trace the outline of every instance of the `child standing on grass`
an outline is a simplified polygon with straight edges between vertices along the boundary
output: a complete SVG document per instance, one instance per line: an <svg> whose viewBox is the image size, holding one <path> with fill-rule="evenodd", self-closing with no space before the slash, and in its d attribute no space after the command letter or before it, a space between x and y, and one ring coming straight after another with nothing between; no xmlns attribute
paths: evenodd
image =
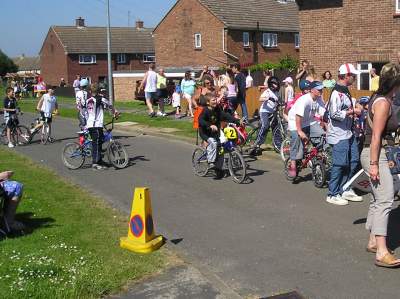
<svg viewBox="0 0 400 299"><path fill-rule="evenodd" d="M177 118L177 119L181 117L180 115L181 103L181 89L179 85L178 84L175 88L174 92L172 96L172 104L174 108L176 108L175 118Z"/></svg>

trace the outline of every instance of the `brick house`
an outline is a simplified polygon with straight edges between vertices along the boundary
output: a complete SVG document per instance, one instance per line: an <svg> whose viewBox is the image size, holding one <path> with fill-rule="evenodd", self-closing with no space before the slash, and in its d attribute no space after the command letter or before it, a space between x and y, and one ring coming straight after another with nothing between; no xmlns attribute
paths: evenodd
<svg viewBox="0 0 400 299"><path fill-rule="evenodd" d="M76 21L76 26L51 26L41 48L40 53L41 73L46 83L57 86L63 77L70 86L72 84L77 74L89 78L91 82L101 82L107 80L107 36L106 27L86 27L83 19L79 17ZM136 21L136 27L112 27L111 31L112 45L111 49L112 53L112 67L113 71L127 70L143 70L147 69L147 63L155 61L154 50L154 46L152 34L152 29L143 27L143 21Z"/></svg>
<svg viewBox="0 0 400 299"><path fill-rule="evenodd" d="M276 62L287 54L297 59L298 55L299 41L298 8L294 0L227 0L223 1L215 0L178 0L154 30L155 48L158 65L164 67L174 67L200 69L205 64L215 68L230 63L239 62L243 65L250 65L267 61Z"/></svg>
<svg viewBox="0 0 400 299"><path fill-rule="evenodd" d="M300 53L301 59L308 59L316 67L316 71L320 74L329 69L335 76L340 65L345 62L353 63L362 73L358 77L357 89L368 90L370 86L370 79L369 70L374 67L379 71L385 63L396 60L397 54L400 49L400 0L334 0L330 1L314 0L296 0L299 8L301 47Z"/></svg>

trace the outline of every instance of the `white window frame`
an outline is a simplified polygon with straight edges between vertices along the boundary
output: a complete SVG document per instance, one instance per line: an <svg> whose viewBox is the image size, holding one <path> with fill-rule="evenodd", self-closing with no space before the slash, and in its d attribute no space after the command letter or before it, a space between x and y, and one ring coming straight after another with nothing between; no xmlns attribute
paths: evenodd
<svg viewBox="0 0 400 299"><path fill-rule="evenodd" d="M125 64L126 62L126 54L124 53L118 53L117 56L117 64Z"/></svg>
<svg viewBox="0 0 400 299"><path fill-rule="evenodd" d="M79 64L96 64L96 55L86 54L83 54L79 55ZM85 57L88 58L86 57L91 57L91 61L89 62L90 61L85 61Z"/></svg>
<svg viewBox="0 0 400 299"><path fill-rule="evenodd" d="M300 48L300 35L299 33L295 33L295 48L298 49Z"/></svg>
<svg viewBox="0 0 400 299"><path fill-rule="evenodd" d="M272 48L274 48L278 46L278 37L277 33L273 33L265 32L264 31L262 41L263 47Z"/></svg>
<svg viewBox="0 0 400 299"><path fill-rule="evenodd" d="M194 36L194 43L195 49L201 49L202 47L202 38L201 33L195 33Z"/></svg>
<svg viewBox="0 0 400 299"><path fill-rule="evenodd" d="M151 53L153 54L143 54L143 62L146 63L152 63L156 62L156 59L155 54Z"/></svg>
<svg viewBox="0 0 400 299"><path fill-rule="evenodd" d="M400 14L400 0L396 0L396 13Z"/></svg>
<svg viewBox="0 0 400 299"><path fill-rule="evenodd" d="M243 46L245 47L249 47L250 45L250 36L249 32L243 32Z"/></svg>
<svg viewBox="0 0 400 299"><path fill-rule="evenodd" d="M369 75L369 91L371 88L371 77L370 72L372 68L372 63L370 62L359 62L357 65L357 69L360 73L357 76L357 89L360 90L361 86L361 73L368 73ZM366 70L362 70L361 67L362 64L368 64L368 69Z"/></svg>

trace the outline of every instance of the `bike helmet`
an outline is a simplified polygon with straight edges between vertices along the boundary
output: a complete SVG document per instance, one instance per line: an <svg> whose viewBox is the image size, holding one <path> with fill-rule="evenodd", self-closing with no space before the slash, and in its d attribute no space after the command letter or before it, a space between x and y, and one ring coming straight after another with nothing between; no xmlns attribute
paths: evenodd
<svg viewBox="0 0 400 299"><path fill-rule="evenodd" d="M363 96L359 98L359 104L362 105L367 105L369 103L370 97L368 96Z"/></svg>
<svg viewBox="0 0 400 299"><path fill-rule="evenodd" d="M89 81L87 79L84 79L80 80L80 86L83 87L87 87L89 85Z"/></svg>
<svg viewBox="0 0 400 299"><path fill-rule="evenodd" d="M267 84L269 89L276 92L280 90L280 83L278 78L274 76L273 76L268 79Z"/></svg>
<svg viewBox="0 0 400 299"><path fill-rule="evenodd" d="M181 89L180 85L177 85L175 88L175 92L180 93L181 93Z"/></svg>
<svg viewBox="0 0 400 299"><path fill-rule="evenodd" d="M299 87L301 91L307 90L311 90L310 89L311 82L307 80L301 80L299 84Z"/></svg>

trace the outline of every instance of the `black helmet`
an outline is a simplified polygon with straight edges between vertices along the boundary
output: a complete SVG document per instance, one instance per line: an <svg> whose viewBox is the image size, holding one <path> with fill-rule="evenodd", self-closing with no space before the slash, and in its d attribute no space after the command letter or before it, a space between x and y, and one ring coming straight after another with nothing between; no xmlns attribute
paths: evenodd
<svg viewBox="0 0 400 299"><path fill-rule="evenodd" d="M267 84L269 89L276 92L280 90L280 83L278 78L274 76L273 76L268 79Z"/></svg>

